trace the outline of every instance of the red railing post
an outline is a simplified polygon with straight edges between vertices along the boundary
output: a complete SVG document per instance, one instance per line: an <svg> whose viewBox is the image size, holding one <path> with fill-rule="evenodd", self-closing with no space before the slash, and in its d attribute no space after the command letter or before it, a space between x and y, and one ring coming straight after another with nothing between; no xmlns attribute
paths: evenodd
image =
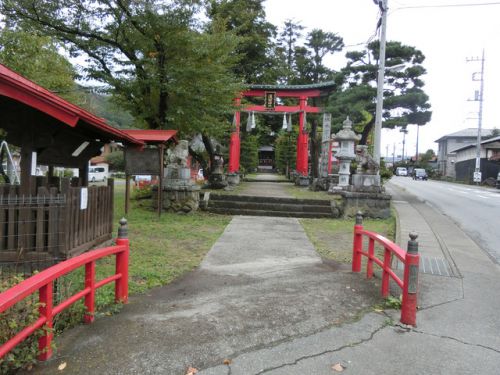
<svg viewBox="0 0 500 375"><path fill-rule="evenodd" d="M386 248L384 250L384 265L382 275L382 297L387 298L389 294L389 289L390 275L388 271L389 270L391 269L391 253L390 249Z"/></svg>
<svg viewBox="0 0 500 375"><path fill-rule="evenodd" d="M117 253L116 258L116 274L121 274L120 278L116 280L115 287L115 301L117 302L128 303L128 276L129 254L129 245L128 232L127 221L124 217L120 221L120 226L118 230L118 236L116 242L117 245L121 245L126 247L126 250L121 252Z"/></svg>
<svg viewBox="0 0 500 375"><path fill-rule="evenodd" d="M369 241L368 253L369 255L367 263L367 278L372 278L373 276L373 260L375 253L375 240L372 238L370 238Z"/></svg>
<svg viewBox="0 0 500 375"><path fill-rule="evenodd" d="M38 357L39 360L42 361L48 360L52 355L52 346L53 330L53 283L52 281L47 284L43 286L39 289L39 300L40 304L39 311L41 317L45 317L46 321L43 327L44 334L40 337L38 341L38 345L40 353Z"/></svg>
<svg viewBox="0 0 500 375"><path fill-rule="evenodd" d="M84 322L88 324L94 322L95 302L95 261L91 261L85 265L85 288L90 288L90 292L85 296L85 302L86 311L84 317Z"/></svg>
<svg viewBox="0 0 500 375"><path fill-rule="evenodd" d="M352 272L361 272L361 262L362 240L363 242L361 231L364 229L362 224L363 218L362 213L358 211L356 215L356 219L354 228L353 249L352 268Z"/></svg>
<svg viewBox="0 0 500 375"><path fill-rule="evenodd" d="M407 252L405 258L404 281L401 311L401 323L416 326L417 297L418 289L419 256L418 251L418 243L416 240L418 236L416 233L410 233L410 239L408 242Z"/></svg>

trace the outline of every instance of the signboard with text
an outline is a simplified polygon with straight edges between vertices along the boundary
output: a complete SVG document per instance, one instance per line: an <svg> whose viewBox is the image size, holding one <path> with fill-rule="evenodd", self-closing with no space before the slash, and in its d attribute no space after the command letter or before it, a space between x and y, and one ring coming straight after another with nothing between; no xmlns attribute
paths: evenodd
<svg viewBox="0 0 500 375"><path fill-rule="evenodd" d="M156 148L146 148L142 150L130 148L125 148L125 170L126 174L131 175L160 175L160 159L159 150Z"/></svg>
<svg viewBox="0 0 500 375"><path fill-rule="evenodd" d="M265 95L265 108L269 110L273 110L275 109L276 99L276 92L266 92Z"/></svg>

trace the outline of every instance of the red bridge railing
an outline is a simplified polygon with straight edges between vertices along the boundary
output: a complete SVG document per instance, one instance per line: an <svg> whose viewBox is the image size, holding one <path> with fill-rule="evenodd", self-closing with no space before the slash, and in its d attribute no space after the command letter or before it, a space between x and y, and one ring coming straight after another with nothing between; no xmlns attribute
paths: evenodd
<svg viewBox="0 0 500 375"><path fill-rule="evenodd" d="M354 272L360 272L362 256L367 256L367 278L373 278L373 265L374 263L381 267L382 273L381 293L384 298L389 296L390 279L392 278L397 285L402 289L401 322L405 324L416 326L416 320L419 260L417 234L411 232L408 244L408 251L403 250L397 245L381 235L363 229L361 212L356 215L356 223L354 227L352 270ZM393 256L397 257L404 265L403 280L398 276L391 267ZM382 260L377 258L375 252L375 244L377 243L384 247L384 256ZM368 238L368 248L364 250L364 244L363 237Z"/></svg>
<svg viewBox="0 0 500 375"><path fill-rule="evenodd" d="M85 310L84 321L89 324L94 321L95 301L95 290L114 281L115 285L115 301L123 303L128 302L128 274L129 252L129 241L127 237L127 223L125 219L121 219L116 246L108 247L91 251L53 266L29 278L0 294L0 314L32 294L38 292L40 305L39 312L39 318L31 325L26 327L0 346L0 359L20 343L39 329L43 329L43 334L39 339L38 344L40 353L38 359L42 361L49 359L52 354L51 342L53 337L52 330L54 316L84 297ZM56 279L69 273L85 265L85 272L84 289L63 301L55 307L53 304L53 284ZM116 255L116 269L115 274L99 281L95 281L95 269L97 260L111 255Z"/></svg>

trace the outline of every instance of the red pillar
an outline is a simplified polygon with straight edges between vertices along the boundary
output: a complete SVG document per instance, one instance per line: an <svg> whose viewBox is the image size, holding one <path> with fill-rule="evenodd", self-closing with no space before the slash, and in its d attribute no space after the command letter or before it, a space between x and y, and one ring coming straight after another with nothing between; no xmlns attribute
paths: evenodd
<svg viewBox="0 0 500 375"><path fill-rule="evenodd" d="M299 133L297 141L297 147L296 168L297 172L301 175L306 176L308 175L308 135L305 131L305 110L307 101L307 97L299 97L299 105L300 109L299 116Z"/></svg>
<svg viewBox="0 0 500 375"><path fill-rule="evenodd" d="M241 102L241 98L235 98L235 105L238 109L235 113L235 128L232 132L230 137L229 158L229 165L228 169L229 173L235 173L239 171L240 155L240 113L239 109Z"/></svg>

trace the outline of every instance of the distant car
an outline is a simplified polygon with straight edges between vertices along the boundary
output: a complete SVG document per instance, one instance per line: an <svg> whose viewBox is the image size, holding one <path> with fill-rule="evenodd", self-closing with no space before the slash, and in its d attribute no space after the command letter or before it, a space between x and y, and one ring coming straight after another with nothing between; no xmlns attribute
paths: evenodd
<svg viewBox="0 0 500 375"><path fill-rule="evenodd" d="M419 168L415 168L413 172L413 179L416 180L427 180L428 178L428 176L425 169Z"/></svg>
<svg viewBox="0 0 500 375"><path fill-rule="evenodd" d="M397 168L396 169L396 176L407 176L408 174L407 169L404 167L399 167Z"/></svg>
<svg viewBox="0 0 500 375"><path fill-rule="evenodd" d="M97 167L89 167L88 177L90 182L105 181L106 181L107 175L107 171L105 167L99 166L95 166Z"/></svg>

